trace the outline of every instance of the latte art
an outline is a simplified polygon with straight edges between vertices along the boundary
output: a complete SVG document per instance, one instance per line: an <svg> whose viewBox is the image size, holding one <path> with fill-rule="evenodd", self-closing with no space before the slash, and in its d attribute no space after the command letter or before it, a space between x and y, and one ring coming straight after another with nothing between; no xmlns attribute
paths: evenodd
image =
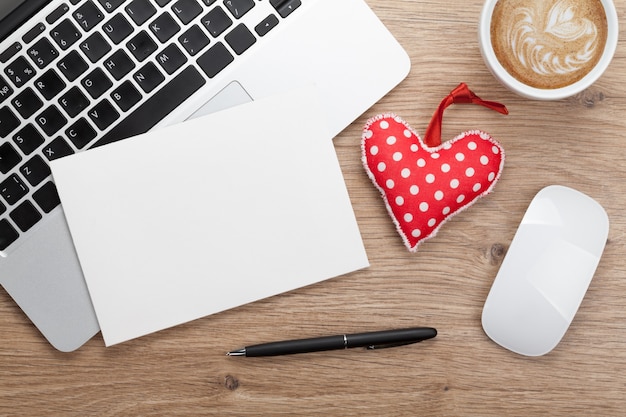
<svg viewBox="0 0 626 417"><path fill-rule="evenodd" d="M606 19L603 7L599 0L499 0L494 9L492 18L491 33L492 42L497 58L509 73L522 82L537 88L559 88L573 83L584 77L596 64L602 55L607 35Z"/></svg>

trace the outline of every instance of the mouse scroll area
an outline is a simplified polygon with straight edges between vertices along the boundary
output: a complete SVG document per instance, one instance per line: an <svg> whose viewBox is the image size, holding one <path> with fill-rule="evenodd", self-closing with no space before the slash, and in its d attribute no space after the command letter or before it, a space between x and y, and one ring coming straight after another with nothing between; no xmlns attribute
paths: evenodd
<svg viewBox="0 0 626 417"><path fill-rule="evenodd" d="M482 313L482 325L487 335L498 344L514 352L528 356L538 356L546 354L556 347L566 332L579 307L596 270L608 235L608 217L605 211L595 200L573 189L560 186L551 186L543 189L535 196L522 220L489 293Z"/></svg>

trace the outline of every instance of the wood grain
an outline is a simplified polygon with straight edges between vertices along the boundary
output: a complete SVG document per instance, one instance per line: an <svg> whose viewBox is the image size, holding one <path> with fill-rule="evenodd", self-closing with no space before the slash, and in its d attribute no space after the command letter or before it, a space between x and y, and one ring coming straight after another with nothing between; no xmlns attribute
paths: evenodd
<svg viewBox="0 0 626 417"><path fill-rule="evenodd" d="M106 349L98 335L78 351L67 355L51 349L5 292L0 289L0 416L140 416L184 415L239 416L619 416L626 407L626 278L626 139L626 47L621 42L610 68L598 82L577 97L554 102L529 101L507 91L492 77L482 62L477 43L477 25L482 1L368 0L369 4L408 51L413 67L407 79L341 133L334 141L371 264L368 269L238 308ZM483 303L524 211L536 191L549 184L564 184L594 196L607 210L611 223L609 240L599 268L572 326L556 349L542 358L526 358L511 353L489 341L479 323ZM381 112L395 112L422 134L438 102L460 82L466 82L480 97L505 103L511 112L506 117L476 106L453 106L445 114L443 140L470 129L486 130L503 144L507 157L503 175L493 193L451 220L414 255L405 249L360 161L360 134L367 119ZM225 357L225 351L248 343L407 326L430 325L440 330L437 338L417 345L371 352L354 350L260 359ZM623 21L626 0L614 1Z"/></svg>

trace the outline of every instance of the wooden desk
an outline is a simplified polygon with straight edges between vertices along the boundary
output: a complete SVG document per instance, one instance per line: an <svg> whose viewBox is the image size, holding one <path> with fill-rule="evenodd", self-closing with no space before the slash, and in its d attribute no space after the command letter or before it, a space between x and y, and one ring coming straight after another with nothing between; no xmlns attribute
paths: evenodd
<svg viewBox="0 0 626 417"><path fill-rule="evenodd" d="M0 289L0 416L77 416L184 415L283 416L302 415L337 416L522 416L623 415L626 404L626 162L626 48L622 42L608 71L595 85L575 98L545 103L520 98L499 85L484 66L477 43L477 21L483 1L367 0L411 55L413 67L408 79L334 139L371 264L368 269L105 349L100 335L72 354L58 353L47 344L5 292ZM527 205L537 191L548 184L565 184L593 196L607 209L611 222L609 241L596 274L574 322L558 347L551 354L535 359L518 356L492 343L481 329L480 318L485 298ZM422 245L417 255L409 253L404 247L360 161L360 134L366 119L382 112L395 111L422 133L439 101L462 80L481 97L506 103L511 113L506 117L476 106L454 106L445 113L444 140L468 129L484 129L500 141L508 153L504 173L493 193L447 223L435 238ZM225 357L224 352L247 343L407 326L426 325L438 328L439 337L423 344L372 352L353 350L261 359ZM623 23L626 0L615 0Z"/></svg>

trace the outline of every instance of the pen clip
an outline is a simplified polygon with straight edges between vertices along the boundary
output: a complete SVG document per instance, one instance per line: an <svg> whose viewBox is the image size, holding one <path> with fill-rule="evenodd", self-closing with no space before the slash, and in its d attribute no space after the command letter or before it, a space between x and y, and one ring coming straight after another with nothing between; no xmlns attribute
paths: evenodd
<svg viewBox="0 0 626 417"><path fill-rule="evenodd" d="M395 343L376 345L370 345L365 348L368 350L376 350L390 348L404 346L421 342L424 339L419 339L412 341Z"/></svg>

